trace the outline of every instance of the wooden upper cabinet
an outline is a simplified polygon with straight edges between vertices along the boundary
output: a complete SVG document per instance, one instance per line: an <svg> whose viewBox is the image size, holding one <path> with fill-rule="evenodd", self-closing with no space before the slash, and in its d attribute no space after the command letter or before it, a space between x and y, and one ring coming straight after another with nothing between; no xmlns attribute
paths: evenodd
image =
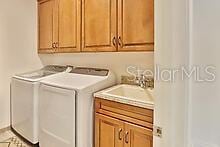
<svg viewBox="0 0 220 147"><path fill-rule="evenodd" d="M119 43L118 50L121 51L150 51L154 49L154 0L135 0L137 1L131 0L118 0L118 39Z"/></svg>
<svg viewBox="0 0 220 147"><path fill-rule="evenodd" d="M79 52L80 50L80 37L81 39L80 32L81 19L80 8L80 2L77 0L40 0L38 5L39 17L39 51L40 53L61 52Z"/></svg>
<svg viewBox="0 0 220 147"><path fill-rule="evenodd" d="M39 34L38 45L40 54L42 52L53 52L54 50L53 46L54 30L53 23L54 25L54 14L55 0L49 0L47 1L40 1L38 7L38 16Z"/></svg>
<svg viewBox="0 0 220 147"><path fill-rule="evenodd" d="M93 52L98 51L116 51L117 42L116 41L117 34L116 32L117 28L116 21L117 16L116 0L82 0L82 51L89 51Z"/></svg>
<svg viewBox="0 0 220 147"><path fill-rule="evenodd" d="M80 24L81 26L80 19L80 4L78 0L59 0L58 6L59 4L58 15L58 47L57 52L75 52L80 51Z"/></svg>
<svg viewBox="0 0 220 147"><path fill-rule="evenodd" d="M39 53L74 52L103 52L126 51L154 51L154 0L136 0L138 1L130 0L38 0L39 14Z"/></svg>
<svg viewBox="0 0 220 147"><path fill-rule="evenodd" d="M123 147L123 142L124 138L123 131L123 122L113 118L99 114L97 114L95 115L96 125L96 134L95 143L95 147Z"/></svg>
<svg viewBox="0 0 220 147"><path fill-rule="evenodd" d="M125 146L123 147L153 147L153 135L152 130L139 126L129 123L125 122Z"/></svg>

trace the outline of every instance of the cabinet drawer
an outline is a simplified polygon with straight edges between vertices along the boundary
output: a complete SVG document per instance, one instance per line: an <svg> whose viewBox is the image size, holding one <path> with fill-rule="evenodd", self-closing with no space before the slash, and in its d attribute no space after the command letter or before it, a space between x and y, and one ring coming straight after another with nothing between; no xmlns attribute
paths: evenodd
<svg viewBox="0 0 220 147"><path fill-rule="evenodd" d="M110 116L118 119L132 123L146 127L152 129L153 127L153 110L147 109L142 108L125 104L120 103L102 99L98 98L96 98L95 101L95 109L96 113L98 113Z"/></svg>

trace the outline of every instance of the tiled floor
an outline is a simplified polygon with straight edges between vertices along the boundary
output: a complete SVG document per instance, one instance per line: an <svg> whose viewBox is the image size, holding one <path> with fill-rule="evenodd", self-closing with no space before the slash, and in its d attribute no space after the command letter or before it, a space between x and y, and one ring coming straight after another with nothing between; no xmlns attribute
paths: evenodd
<svg viewBox="0 0 220 147"><path fill-rule="evenodd" d="M11 131L7 131L5 132L0 134L0 147L31 147L29 146L21 140Z"/></svg>

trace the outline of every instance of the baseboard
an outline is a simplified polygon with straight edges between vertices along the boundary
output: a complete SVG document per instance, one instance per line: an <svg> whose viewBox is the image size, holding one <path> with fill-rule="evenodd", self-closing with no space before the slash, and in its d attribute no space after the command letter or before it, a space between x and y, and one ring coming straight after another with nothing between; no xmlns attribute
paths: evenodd
<svg viewBox="0 0 220 147"><path fill-rule="evenodd" d="M11 129L9 125L8 127L0 129L0 134L10 130Z"/></svg>

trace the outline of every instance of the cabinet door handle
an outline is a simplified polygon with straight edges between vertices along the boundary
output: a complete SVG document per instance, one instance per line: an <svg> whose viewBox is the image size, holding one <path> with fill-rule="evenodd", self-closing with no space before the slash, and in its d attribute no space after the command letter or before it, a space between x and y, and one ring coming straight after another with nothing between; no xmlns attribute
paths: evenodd
<svg viewBox="0 0 220 147"><path fill-rule="evenodd" d="M56 43L52 43L52 48L56 48Z"/></svg>
<svg viewBox="0 0 220 147"><path fill-rule="evenodd" d="M123 43L120 35L118 38L118 43L121 48L123 47Z"/></svg>
<svg viewBox="0 0 220 147"><path fill-rule="evenodd" d="M55 45L56 48L60 47L59 46L58 42L56 42Z"/></svg>
<svg viewBox="0 0 220 147"><path fill-rule="evenodd" d="M122 140L122 129L120 127L119 131L119 135L118 133L119 140Z"/></svg>
<svg viewBox="0 0 220 147"><path fill-rule="evenodd" d="M129 133L130 132L126 131L125 136L125 143L127 143L128 145L129 141Z"/></svg>
<svg viewBox="0 0 220 147"><path fill-rule="evenodd" d="M114 46L115 48L117 43L116 42L116 37L113 37L112 42Z"/></svg>

